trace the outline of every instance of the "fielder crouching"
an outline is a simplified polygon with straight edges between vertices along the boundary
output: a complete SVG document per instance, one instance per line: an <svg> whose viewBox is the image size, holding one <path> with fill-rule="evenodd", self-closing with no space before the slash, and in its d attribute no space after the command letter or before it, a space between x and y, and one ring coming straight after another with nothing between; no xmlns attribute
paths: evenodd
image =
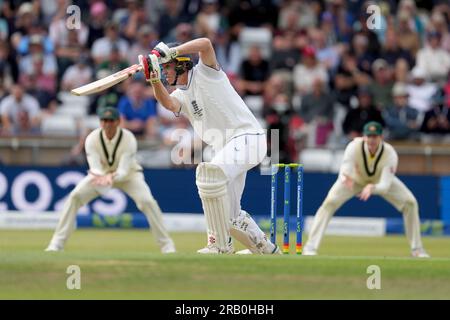
<svg viewBox="0 0 450 320"><path fill-rule="evenodd" d="M208 38L200 38L181 44L166 44L162 42L157 45L148 57L138 56L147 80L151 83L156 98L162 106L178 115L182 113L188 118L198 136L207 144L212 146L216 152L211 162L203 162L198 165L196 172L196 182L207 224L207 246L197 251L204 254L229 254L235 251L230 237L232 236L246 246L251 253L260 254L280 253L279 248L269 240L249 214L241 209L240 203L245 184L246 172L256 166L264 159L267 149L265 132L244 102L231 85L226 75L218 64L212 44ZM161 67L169 86L175 86L176 90L169 94L161 80ZM199 54L199 61L195 67L189 54Z"/></svg>
<svg viewBox="0 0 450 320"><path fill-rule="evenodd" d="M85 144L86 153L89 166L89 174L81 180L69 196L63 208L61 217L50 243L45 251L59 251L63 249L65 243L74 229L77 211L84 205L112 188L119 188L130 196L135 202L138 209L145 214L150 224L153 233L163 253L172 253L176 251L173 241L169 236L163 224L161 211L158 204L152 195L149 187L145 181L141 166L136 162L137 140L129 130L118 127L120 123L118 110L113 107L100 108L98 113L100 118L101 128L97 128L87 136Z"/></svg>
<svg viewBox="0 0 450 320"><path fill-rule="evenodd" d="M398 156L394 148L383 140L381 123L373 121L366 124L363 129L364 136L356 138L346 147L338 178L330 190L326 198L316 213L309 235L308 241L303 251L303 255L316 255L327 226L334 213L347 201L356 194L361 201L366 201L373 195L381 196L403 214L405 230L410 247L412 256L420 258L428 258L429 256L424 249L421 241L419 211L417 200L412 193L395 174L398 162Z"/></svg>

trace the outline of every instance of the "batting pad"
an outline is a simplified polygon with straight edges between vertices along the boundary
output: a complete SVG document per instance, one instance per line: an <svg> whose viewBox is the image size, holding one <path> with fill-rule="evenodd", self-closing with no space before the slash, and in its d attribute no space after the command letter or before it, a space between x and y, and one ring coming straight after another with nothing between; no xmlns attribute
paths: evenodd
<svg viewBox="0 0 450 320"><path fill-rule="evenodd" d="M201 162L198 166L196 172L196 182L198 189L199 195L201 199L207 225L207 229L208 234L213 236L215 240L215 244L221 252L226 252L228 249L228 243L230 236L230 202L227 190L227 179L222 169L216 165Z"/></svg>
<svg viewBox="0 0 450 320"><path fill-rule="evenodd" d="M241 209L239 216L236 218L231 220L231 235L237 240L245 246L254 254L269 254L273 252L274 246L268 240L265 234L259 227L249 214L245 211Z"/></svg>

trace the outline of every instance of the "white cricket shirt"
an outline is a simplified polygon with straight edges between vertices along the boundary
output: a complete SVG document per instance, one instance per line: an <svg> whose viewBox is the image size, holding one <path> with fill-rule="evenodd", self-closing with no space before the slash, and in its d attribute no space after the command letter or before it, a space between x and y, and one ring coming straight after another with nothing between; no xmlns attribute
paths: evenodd
<svg viewBox="0 0 450 320"><path fill-rule="evenodd" d="M188 79L188 84L183 88L179 88L172 92L171 96L177 99L181 104L181 111L190 121L197 135L206 143L213 146L216 150L220 149L234 137L245 134L263 134L264 132L259 123L242 99L234 89L226 75L221 68L219 71L206 65L200 60L198 64L189 72Z"/></svg>
<svg viewBox="0 0 450 320"><path fill-rule="evenodd" d="M85 149L90 170L95 174L102 175L112 172L116 172L115 181L125 180L132 173L138 171L142 171L142 167L138 164L135 156L137 151L137 142L135 137L131 131L121 128L118 129L114 137L110 141L101 128L97 128L88 135L85 142Z"/></svg>

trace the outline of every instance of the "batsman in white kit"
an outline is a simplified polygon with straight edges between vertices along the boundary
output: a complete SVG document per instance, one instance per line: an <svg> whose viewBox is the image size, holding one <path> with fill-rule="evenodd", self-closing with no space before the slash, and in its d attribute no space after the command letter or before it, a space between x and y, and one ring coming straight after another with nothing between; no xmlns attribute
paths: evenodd
<svg viewBox="0 0 450 320"><path fill-rule="evenodd" d="M382 133L383 129L380 123L372 121L366 124L363 129L364 136L356 138L346 146L343 160L338 177L316 214L309 234L309 238L303 252L304 255L316 255L327 226L334 213L349 199L356 195L363 201L367 201L372 195L378 195L382 197L403 214L405 231L411 250L412 257L425 258L429 257L423 247L421 239L418 203L411 191L395 175L398 162L398 156L394 148L383 140Z"/></svg>
<svg viewBox="0 0 450 320"><path fill-rule="evenodd" d="M98 113L100 118L101 128L97 128L86 137L85 147L89 169L88 175L81 180L70 194L63 208L61 217L48 247L45 251L59 251L63 249L64 245L75 227L76 215L79 208L113 188L119 188L130 196L135 202L138 209L145 214L149 222L153 234L160 248L162 253L172 253L176 251L173 242L164 226L162 214L158 204L152 195L149 187L145 181L141 166L136 162L137 140L131 131L120 127L119 111L113 107L102 107Z"/></svg>
<svg viewBox="0 0 450 320"><path fill-rule="evenodd" d="M200 38L181 44L166 44L161 42L154 48L148 57L138 56L147 80L151 83L157 100L167 109L177 114L183 113L190 121L197 135L206 143L214 148L216 154L210 162L203 162L198 165L196 171L196 182L207 224L207 246L197 251L204 254L230 254L235 252L231 236L242 243L254 254L267 254L280 253L279 247L269 241L265 234L247 212L241 209L241 199L244 188L247 171L256 166L264 159L267 149L265 132L244 102L231 85L226 75L217 63L214 49L209 39ZM161 81L161 67L169 86L177 86L170 95ZM199 62L194 66L190 54L199 54Z"/></svg>

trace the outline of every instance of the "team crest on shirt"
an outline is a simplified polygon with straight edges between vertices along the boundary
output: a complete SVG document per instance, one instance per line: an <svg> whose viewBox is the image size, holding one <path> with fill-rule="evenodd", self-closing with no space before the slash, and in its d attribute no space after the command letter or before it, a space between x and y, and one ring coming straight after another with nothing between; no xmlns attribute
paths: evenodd
<svg viewBox="0 0 450 320"><path fill-rule="evenodd" d="M194 112L192 113L197 117L203 117L203 109L197 104L196 100L194 100L192 101L191 102Z"/></svg>

